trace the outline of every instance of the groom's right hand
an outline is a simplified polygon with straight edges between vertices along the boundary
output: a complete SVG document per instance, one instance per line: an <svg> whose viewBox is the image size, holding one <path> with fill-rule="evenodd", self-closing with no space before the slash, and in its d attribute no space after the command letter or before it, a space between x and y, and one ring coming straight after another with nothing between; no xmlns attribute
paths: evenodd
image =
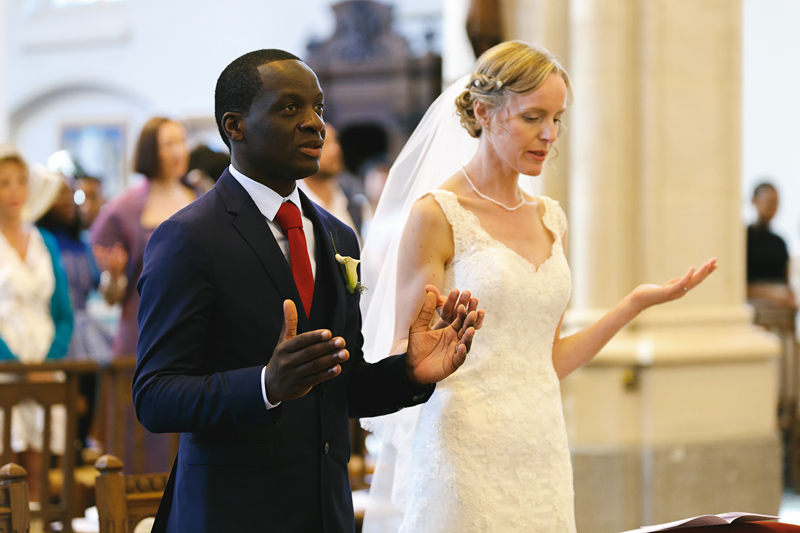
<svg viewBox="0 0 800 533"><path fill-rule="evenodd" d="M266 368L265 385L268 401L272 404L301 397L309 392L313 386L336 376L341 372L340 364L349 358L344 339L340 337L331 338L330 330L317 330L297 335L297 311L293 300L285 300L283 304L284 322L278 343Z"/></svg>

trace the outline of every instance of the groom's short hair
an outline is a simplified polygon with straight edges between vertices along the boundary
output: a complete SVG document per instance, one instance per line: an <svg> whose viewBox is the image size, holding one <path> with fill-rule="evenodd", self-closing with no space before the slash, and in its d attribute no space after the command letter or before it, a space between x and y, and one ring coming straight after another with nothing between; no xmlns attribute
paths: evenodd
<svg viewBox="0 0 800 533"><path fill-rule="evenodd" d="M217 81L215 91L215 119L221 136L226 145L230 148L230 142L222 126L222 116L227 112L247 113L255 97L262 90L262 81L258 68L262 65L276 61L291 60L303 61L299 58L288 52L278 49L263 49L250 52L239 57L230 63L222 72Z"/></svg>

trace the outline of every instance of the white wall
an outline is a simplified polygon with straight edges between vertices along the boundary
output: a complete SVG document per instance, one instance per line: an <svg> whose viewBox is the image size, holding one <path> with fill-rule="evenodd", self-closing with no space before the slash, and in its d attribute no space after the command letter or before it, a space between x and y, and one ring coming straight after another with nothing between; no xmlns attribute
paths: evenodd
<svg viewBox="0 0 800 533"><path fill-rule="evenodd" d="M781 204L774 223L774 230L785 238L793 255L800 254L800 0L744 0L743 40L744 44L743 65L743 157L742 200L744 216L749 223L756 216L749 202L753 187L763 177L769 177L777 186L781 195Z"/></svg>
<svg viewBox="0 0 800 533"><path fill-rule="evenodd" d="M328 39L334 30L333 0L134 0L61 10L49 8L49 0L0 0L0 141L9 140L17 144L27 157L42 161L59 148L59 125L68 122L100 120L125 120L129 155L143 121L157 113L203 123L213 128L213 94L217 76L228 63L243 53L260 48L282 48L304 58L309 39ZM415 38L431 28L438 36L433 45L440 49L442 0L403 0L394 7L396 27Z"/></svg>
<svg viewBox="0 0 800 533"><path fill-rule="evenodd" d="M4 78L0 77L0 142L3 142L8 136L7 128L8 124L5 118L8 114L6 109L5 90L5 83L2 82ZM7 43L7 33L4 31L0 31L0 73L4 73L4 67ZM5 17L6 13L6 0L0 0L0 30L6 27Z"/></svg>

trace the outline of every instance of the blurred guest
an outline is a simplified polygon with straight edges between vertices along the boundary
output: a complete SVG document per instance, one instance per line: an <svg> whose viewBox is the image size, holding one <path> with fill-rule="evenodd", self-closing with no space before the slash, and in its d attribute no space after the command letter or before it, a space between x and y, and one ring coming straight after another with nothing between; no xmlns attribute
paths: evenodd
<svg viewBox="0 0 800 533"><path fill-rule="evenodd" d="M201 193L184 184L183 180L188 170L189 151L186 142L186 131L181 123L167 118L155 117L146 122L140 134L134 157L134 171L144 175L146 179L130 188L105 206L90 229L94 253L101 272L99 289L109 304L122 303L122 311L112 349L112 358L135 357L138 339L137 313L140 299L135 286L142 271L145 247L152 233L159 224L193 201ZM162 471L168 469L172 458L168 456L168 436L146 433L143 447L145 471ZM130 431L126 436L124 464L133 465L135 461L133 435ZM133 409L130 405L123 420L115 422L129 428L136 424Z"/></svg>
<svg viewBox="0 0 800 533"><path fill-rule="evenodd" d="M755 186L752 202L757 212L757 220L747 228L747 268L748 298L752 300L768 300L771 304L783 307L796 307L795 296L789 285L789 254L785 241L779 236L771 231L770 224L776 213L779 205L779 195L776 187L767 181Z"/></svg>
<svg viewBox="0 0 800 533"><path fill-rule="evenodd" d="M135 355L138 337L137 314L139 299L135 286L142 269L144 250L151 233L158 225L199 196L196 191L181 181L187 173L189 156L185 128L178 122L164 117L154 117L143 126L134 157L134 170L147 178L110 202L101 212L91 228L93 250L101 271L100 290L109 304L121 303L123 307L119 326L112 351L114 357Z"/></svg>
<svg viewBox="0 0 800 533"><path fill-rule="evenodd" d="M203 144L196 147L190 152L189 165L189 172L186 177L186 182L191 186L203 192L209 191L230 163L230 158L229 154L214 151L208 146Z"/></svg>
<svg viewBox="0 0 800 533"><path fill-rule="evenodd" d="M363 202L355 198L359 191L352 191L349 197L338 180L344 169L344 157L341 145L338 140L338 132L329 122L326 126L327 131L319 163L319 171L314 175L298 181L298 185L309 198L356 231L360 235L363 218Z"/></svg>
<svg viewBox="0 0 800 533"><path fill-rule="evenodd" d="M89 245L83 240L82 223L78 207L75 202L73 190L65 178L51 207L38 221L38 226L51 232L56 237L68 282L74 318L74 330L66 355L68 359L87 360L103 363L110 361L112 336L107 330L87 314L86 303L90 293L98 288L100 275ZM87 375L81 377L80 386L81 395L84 400L78 423L78 438L83 448L89 447L87 441L97 396L97 380L95 375Z"/></svg>
<svg viewBox="0 0 800 533"><path fill-rule="evenodd" d="M388 154L379 154L369 159L361 166L360 171L364 181L364 194L367 204L364 210L364 219L362 223L362 236L365 241L370 228L372 219L385 185L391 165L391 160Z"/></svg>
<svg viewBox="0 0 800 533"><path fill-rule="evenodd" d="M100 208L105 204L105 200L100 179L87 174L80 162L75 158L69 150L59 150L48 157L47 167L62 174L75 190L75 203L79 206L83 229L88 229L99 214Z"/></svg>
<svg viewBox="0 0 800 533"><path fill-rule="evenodd" d="M100 210L106 202L100 179L92 176L85 175L76 179L78 196L83 200L79 204L79 212L82 228L87 230L93 223L99 214Z"/></svg>
<svg viewBox="0 0 800 533"><path fill-rule="evenodd" d="M30 173L25 160L12 146L0 146L0 361L30 364L63 357L67 351L73 327L66 276L62 265L56 240L48 231L36 228L31 222L48 209L60 187L60 175L42 168ZM42 439L44 412L32 399L20 404L12 410L11 431L11 445L14 452L19 453L18 459L27 470L32 499L39 502ZM51 447L54 453L63 455L65 448L65 414L62 407L52 409L52 421Z"/></svg>
<svg viewBox="0 0 800 533"><path fill-rule="evenodd" d="M122 303L122 312L111 352L113 358L134 357L139 336L136 314L139 308L139 294L136 290L136 284L142 271L145 246L158 225L196 199L199 193L182 182L189 168L189 150L186 144L186 130L180 122L162 117L154 117L146 122L139 137L134 156L134 171L147 178L140 183L131 187L105 206L90 229L94 255L101 272L99 289L109 304ZM145 471L154 472L167 469L172 458L167 456L169 440L166 435L155 435L147 433L144 442ZM133 465L135 452L132 433L127 433L124 464ZM132 405L122 421L115 421L129 428L135 423Z"/></svg>
<svg viewBox="0 0 800 533"><path fill-rule="evenodd" d="M377 204L386 182L391 164L391 160L388 154L381 154L366 161L361 167L361 173L364 178L365 195L369 203L368 212L362 227L363 239L365 243L368 237L373 245L367 250L368 256L362 256L361 267L364 279L373 284L376 282L397 227L403 227L405 220L401 217L399 212L384 210L379 214L383 223L373 226L373 220L376 214Z"/></svg>
<svg viewBox="0 0 800 533"><path fill-rule="evenodd" d="M362 173L364 177L364 184L365 194L371 209L374 213L387 180L392 161L388 154L380 154L366 161L362 167Z"/></svg>

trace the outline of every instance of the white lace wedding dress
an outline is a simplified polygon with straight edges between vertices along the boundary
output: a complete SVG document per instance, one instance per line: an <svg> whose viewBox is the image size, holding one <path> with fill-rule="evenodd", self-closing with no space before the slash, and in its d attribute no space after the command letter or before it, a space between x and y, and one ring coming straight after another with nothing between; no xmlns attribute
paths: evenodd
<svg viewBox="0 0 800 533"><path fill-rule="evenodd" d="M543 221L555 238L550 257L538 268L485 232L474 214L461 206L453 193L439 190L432 192L453 228L455 251L453 262L446 268L444 294L453 287L470 290L478 298L487 318L463 367L439 384L432 398L423 405L413 441L402 532L575 532L572 472L558 379L552 363L552 345L556 329L572 290L570 274L561 242L567 220L557 201L542 197L546 209Z"/></svg>

